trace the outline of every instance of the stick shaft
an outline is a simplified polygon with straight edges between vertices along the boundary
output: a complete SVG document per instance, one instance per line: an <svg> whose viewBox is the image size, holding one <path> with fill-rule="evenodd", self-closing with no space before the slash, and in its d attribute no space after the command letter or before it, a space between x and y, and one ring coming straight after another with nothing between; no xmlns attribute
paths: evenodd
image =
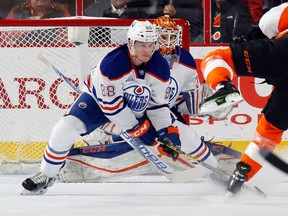
<svg viewBox="0 0 288 216"><path fill-rule="evenodd" d="M37 55L38 59L42 61L47 67L52 68L57 75L60 76L61 79L65 82L71 87L79 94L81 93L81 90L74 85L69 79L68 77L67 77L60 71L51 63L50 63L48 59L44 57L42 53L41 52L38 56Z"/></svg>

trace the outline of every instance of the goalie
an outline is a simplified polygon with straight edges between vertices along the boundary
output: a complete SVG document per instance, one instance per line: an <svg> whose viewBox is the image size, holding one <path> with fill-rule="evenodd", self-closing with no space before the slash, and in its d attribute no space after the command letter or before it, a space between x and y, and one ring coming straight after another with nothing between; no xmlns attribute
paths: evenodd
<svg viewBox="0 0 288 216"><path fill-rule="evenodd" d="M194 132L193 128L185 124L182 114L198 116L198 102L213 92L204 84L200 86L199 84L195 61L189 52L179 46L179 40L181 40L181 33L176 23L168 16L163 16L156 19L153 23L157 30L158 36L159 50L161 54L167 61L169 65L171 73L169 88L169 105L173 118L173 125L179 129L182 146L182 150L189 152L194 157L198 160L209 164L214 167L217 167L217 163L214 157L211 153L210 148L214 151L215 155L222 153L228 154L229 158L235 159L240 157L241 153L226 147L210 143L205 141ZM61 170L61 179L65 182L93 182L109 180L116 178L125 177L133 175L146 174L154 173L154 169L129 145L119 137L106 135L105 131L112 133L121 133L113 123L108 123L102 126L102 131L97 130L88 136L89 143L93 145L72 149L64 167ZM167 160L171 166L181 170L190 169L194 170L190 176L185 179L181 179L181 181L187 181L199 178L209 173L209 170L199 168L194 169L199 165L192 161L183 161L183 158L177 158L178 154L172 151L170 154L166 152L170 150L162 151L165 146L159 145L158 150L164 155L163 159ZM221 112L216 112L212 115L217 118L225 117L231 110L230 108ZM105 145L96 145L100 143ZM93 134L96 139L92 138Z"/></svg>

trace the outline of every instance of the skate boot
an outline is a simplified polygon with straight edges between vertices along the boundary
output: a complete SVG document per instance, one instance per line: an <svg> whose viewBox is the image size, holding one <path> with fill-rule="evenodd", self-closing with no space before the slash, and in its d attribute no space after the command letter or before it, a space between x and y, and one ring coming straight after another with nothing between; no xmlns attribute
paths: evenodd
<svg viewBox="0 0 288 216"><path fill-rule="evenodd" d="M56 177L52 178L47 177L47 176L40 172L35 175L35 176L28 178L27 179L23 181L22 186L24 187L24 191L21 192L21 195L41 195L47 192L49 186L50 188L54 183L56 179Z"/></svg>
<svg viewBox="0 0 288 216"><path fill-rule="evenodd" d="M238 162L236 165L236 169L233 174L230 178L227 188L227 192L233 194L237 194L240 190L242 186L247 178L247 174L251 171L251 167L243 162Z"/></svg>
<svg viewBox="0 0 288 216"><path fill-rule="evenodd" d="M229 112L229 107L233 108L234 105L239 103L244 100L243 99L240 95L239 91L238 91L230 79L229 81L224 81L220 83L216 86L216 90L213 94L202 101L199 106L200 114L203 115L208 115L216 111L220 111L225 109L226 108Z"/></svg>

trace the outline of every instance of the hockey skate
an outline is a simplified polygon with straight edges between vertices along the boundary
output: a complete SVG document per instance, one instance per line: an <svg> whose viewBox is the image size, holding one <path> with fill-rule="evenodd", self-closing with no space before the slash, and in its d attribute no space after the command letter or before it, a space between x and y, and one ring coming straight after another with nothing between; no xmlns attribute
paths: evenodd
<svg viewBox="0 0 288 216"><path fill-rule="evenodd" d="M215 93L205 99L204 100L204 101L200 103L199 107L200 115L211 115L211 113L215 113L216 111L220 111L226 109L230 110L229 109L231 106L231 111L234 105L239 103L244 100L243 99L240 94L239 92L231 81L229 80L230 81L225 81L220 83L217 85Z"/></svg>
<svg viewBox="0 0 288 216"><path fill-rule="evenodd" d="M236 165L236 169L231 177L230 177L227 188L227 196L235 195L235 194L239 193L240 190L244 183L247 178L247 174L251 171L251 167L249 165L242 162L238 162Z"/></svg>
<svg viewBox="0 0 288 216"><path fill-rule="evenodd" d="M24 189L21 193L21 195L41 195L46 193L48 189L48 187L51 187L54 183L56 179L56 177L52 178L48 178L47 176L40 172L35 175L35 176L28 178L27 179L23 181L22 185L24 188Z"/></svg>

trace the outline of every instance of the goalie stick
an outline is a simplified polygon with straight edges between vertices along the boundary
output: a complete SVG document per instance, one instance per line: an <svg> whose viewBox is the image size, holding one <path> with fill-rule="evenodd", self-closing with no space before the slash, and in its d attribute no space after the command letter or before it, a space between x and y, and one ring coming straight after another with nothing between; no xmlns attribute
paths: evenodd
<svg viewBox="0 0 288 216"><path fill-rule="evenodd" d="M273 165L282 171L288 174L288 164L282 160L273 153L264 149L261 149L260 151L261 157L262 155L265 159L266 160Z"/></svg>

